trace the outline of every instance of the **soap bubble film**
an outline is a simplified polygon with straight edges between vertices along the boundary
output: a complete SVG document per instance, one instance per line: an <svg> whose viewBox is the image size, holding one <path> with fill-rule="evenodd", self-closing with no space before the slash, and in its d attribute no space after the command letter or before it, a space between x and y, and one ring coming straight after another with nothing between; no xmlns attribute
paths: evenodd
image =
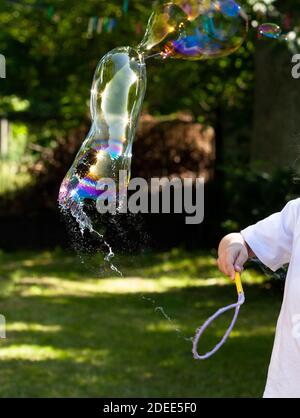
<svg viewBox="0 0 300 418"><path fill-rule="evenodd" d="M265 24L261 24L258 28L258 34L260 37L264 37L274 39L279 39L281 35L282 32L281 27L274 23L263 23Z"/></svg>
<svg viewBox="0 0 300 418"><path fill-rule="evenodd" d="M237 50L243 42L247 34L248 28L248 19L246 14L239 4L232 0L214 1L198 1L188 2L183 0L179 0L175 2L178 8L170 5L161 7L153 12L149 20L145 36L139 48L160 52L163 58L169 57L190 60L198 60L222 57L230 54ZM185 13L180 22L180 13L178 7Z"/></svg>
<svg viewBox="0 0 300 418"><path fill-rule="evenodd" d="M240 5L233 0L212 1L208 0L175 0L177 1L157 6L150 17L144 38L136 49L128 46L116 48L105 55L99 63L95 73L91 90L90 107L92 126L62 184L59 193L59 204L64 214L75 220L83 239L83 248L86 244L86 231L91 232L94 240L90 247L94 246L95 236L101 243L101 250L106 249L107 253L104 259L109 262L114 255L111 247L104 239L107 231L104 226L105 216L98 214L99 203L113 203L120 208L122 204L121 199L130 178L132 151L132 146L146 88L146 72L145 59L154 52L163 58L179 58L193 60L222 57L235 51L242 43L246 35L248 27L247 17ZM116 194L111 193L105 189L108 179L114 181ZM125 180L120 182L120 172L125 173ZM116 267L110 266L117 271Z"/></svg>
<svg viewBox="0 0 300 418"><path fill-rule="evenodd" d="M139 50L144 53L158 48L161 43L165 44L169 40L176 38L180 35L180 31L181 29L187 21L188 17L182 8L172 3L162 5L158 6L151 15L149 19L145 34L143 39L139 46Z"/></svg>
<svg viewBox="0 0 300 418"><path fill-rule="evenodd" d="M104 261L110 263L110 268L119 274L122 273L110 262L114 255L112 248L104 238L106 220L97 212L97 204L103 198L109 200L110 198L102 186L102 180L107 179L114 180L117 192L121 193L127 185L130 175L132 152L132 145L146 87L146 73L143 58L137 51L129 47L115 48L103 57L96 69L91 91L90 109L92 120L92 126L79 151L60 188L59 197L59 204L70 227L73 242L78 252L82 249L85 254L87 246L91 248L90 253L97 253L100 246L100 252L105 254ZM119 171L125 172L125 180L119 185ZM86 232L93 236L91 245L87 243ZM74 219L81 233L81 238L71 220L70 216ZM119 193L115 196L111 196L111 200L119 199Z"/></svg>
<svg viewBox="0 0 300 418"><path fill-rule="evenodd" d="M96 70L91 92L91 106L92 126L61 186L59 196L59 203L62 208L70 210L79 223L82 230L86 228L91 229L91 225L85 214L85 206L91 201L95 202L100 199L103 192L101 188L101 179L108 178L115 180L117 186L119 179L119 170L127 171L127 180L129 179L132 153L132 142L134 138L137 121L143 100L146 84L145 66L141 55L132 48L126 47L116 49L108 53L100 62Z"/></svg>

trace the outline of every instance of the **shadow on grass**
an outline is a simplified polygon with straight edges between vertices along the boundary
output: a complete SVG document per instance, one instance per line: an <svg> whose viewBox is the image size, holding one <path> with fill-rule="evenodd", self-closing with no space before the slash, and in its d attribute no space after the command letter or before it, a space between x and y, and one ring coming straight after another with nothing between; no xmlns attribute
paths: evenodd
<svg viewBox="0 0 300 418"><path fill-rule="evenodd" d="M206 253L198 252L188 252L178 249L169 252L153 253L145 253L140 255L126 256L117 256L113 259L113 263L120 269L125 277L130 276L138 276L144 278L158 278L164 275L175 277L204 278L213 276L221 278L221 274L216 270L216 263L214 259ZM32 276L37 277L43 275L51 277L66 278L70 280L78 280L78 277L83 278L88 278L103 274L117 275L109 270L109 266L104 261L102 255L98 255L93 262L94 265L99 264L99 269L95 269L91 270L84 262L85 258L80 259L72 253L68 254L59 250L53 252L35 253L17 253L12 255L0 254L0 274L2 278L9 279L13 277L17 277Z"/></svg>
<svg viewBox="0 0 300 418"><path fill-rule="evenodd" d="M191 356L191 343L179 338L174 330L174 326L166 321L136 294L116 294L48 296L34 295L23 296L13 295L1 303L1 312L5 312L8 327L7 340L0 343L1 382L0 396L24 397L59 396L156 397L160 396L185 397L216 397L261 396L271 349L276 318L280 305L280 298L270 294L259 285L246 287L247 303L243 308L234 333L222 350L213 358L205 362L196 362ZM196 327L221 306L231 302L234 296L228 286L214 287L171 289L161 294L152 293L146 295L157 300L157 304L164 306L170 315L176 317L176 324L188 335L193 335ZM203 347L211 347L221 337L227 326L230 315L215 323L207 333Z"/></svg>

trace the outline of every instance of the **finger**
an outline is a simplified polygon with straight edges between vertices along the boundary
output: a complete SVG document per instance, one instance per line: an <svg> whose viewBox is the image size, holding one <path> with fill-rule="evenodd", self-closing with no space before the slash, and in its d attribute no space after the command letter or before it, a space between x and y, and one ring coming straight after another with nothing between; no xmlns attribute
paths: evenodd
<svg viewBox="0 0 300 418"><path fill-rule="evenodd" d="M225 257L222 257L218 259L218 265L219 269L223 274L228 275L228 272L227 261Z"/></svg>
<svg viewBox="0 0 300 418"><path fill-rule="evenodd" d="M233 280L234 280L235 276L235 271L233 263L229 261L226 262L226 268L225 266L226 272L225 274Z"/></svg>
<svg viewBox="0 0 300 418"><path fill-rule="evenodd" d="M233 256L229 254L225 254L225 255L219 257L217 261L219 269L222 273L234 280L235 276L234 262L234 258Z"/></svg>
<svg viewBox="0 0 300 418"><path fill-rule="evenodd" d="M236 270L235 272L234 266L230 266L229 272L228 276L233 280L235 280L235 276Z"/></svg>
<svg viewBox="0 0 300 418"><path fill-rule="evenodd" d="M218 268L222 273L226 274L225 272L225 268L224 263L222 259L223 258L218 258L217 261Z"/></svg>
<svg viewBox="0 0 300 418"><path fill-rule="evenodd" d="M246 257L244 253L241 250L240 252L234 263L234 267L237 272L242 272L243 270L243 266L246 261Z"/></svg>

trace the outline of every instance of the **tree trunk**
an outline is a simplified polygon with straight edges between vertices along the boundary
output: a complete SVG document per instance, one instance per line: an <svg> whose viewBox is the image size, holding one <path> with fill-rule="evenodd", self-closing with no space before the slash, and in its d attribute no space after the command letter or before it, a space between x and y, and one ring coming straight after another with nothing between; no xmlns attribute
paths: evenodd
<svg viewBox="0 0 300 418"><path fill-rule="evenodd" d="M282 45L273 41L260 41L257 46L256 53L256 74L254 120L252 141L251 148L251 161L260 162L263 168L269 170L275 167L293 166L300 153L300 119L299 115L300 101L300 80L293 79L291 73L292 66L291 59L293 54L288 50L286 45Z"/></svg>

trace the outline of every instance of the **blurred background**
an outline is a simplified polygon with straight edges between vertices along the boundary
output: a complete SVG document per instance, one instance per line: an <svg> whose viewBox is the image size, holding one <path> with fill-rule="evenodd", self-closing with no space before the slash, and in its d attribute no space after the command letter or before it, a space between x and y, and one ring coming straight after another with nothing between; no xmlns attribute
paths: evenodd
<svg viewBox="0 0 300 418"><path fill-rule="evenodd" d="M205 177L205 219L201 225L185 225L185 215L146 215L130 222L130 235L115 244L118 268L122 270L124 279L113 277L112 273L100 278L91 273L71 249L68 235L57 206L58 188L89 129L89 99L92 77L99 59L112 48L125 45L136 46L142 39L151 10L162 1L46 0L2 0L0 6L0 53L6 57L6 79L0 79L0 311L7 318L7 340L0 340L1 381L0 396L223 396L261 396L263 390L284 281L250 264L245 274L247 302L231 340L215 358L205 363L195 363L184 335L192 336L195 329L220 306L231 302L235 295L232 285L215 268L217 242L223 235L246 226L282 208L286 202L299 194L298 168L300 136L300 81L291 77L292 56L300 50L300 6L296 0L254 0L240 1L251 18L248 38L237 52L225 58L200 62L176 60L151 60L147 61L148 85L143 110L133 151L132 175L148 179L158 176ZM257 26L265 22L276 22L287 35L286 43L257 37ZM210 348L223 334L230 320L228 316L213 326L205 344ZM171 321L154 312L156 304L164 306ZM147 294L148 303L139 296Z"/></svg>

